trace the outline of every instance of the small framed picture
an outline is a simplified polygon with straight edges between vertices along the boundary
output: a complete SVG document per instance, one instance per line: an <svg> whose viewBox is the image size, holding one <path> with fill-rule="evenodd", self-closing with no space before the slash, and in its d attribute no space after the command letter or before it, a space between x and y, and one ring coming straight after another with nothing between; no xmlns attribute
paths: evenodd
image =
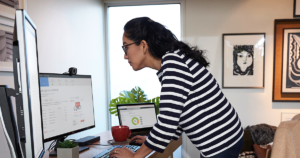
<svg viewBox="0 0 300 158"><path fill-rule="evenodd" d="M245 33L243 34L223 34L223 88L264 88L264 66L265 58L264 60L265 52L265 33Z"/></svg>
<svg viewBox="0 0 300 158"><path fill-rule="evenodd" d="M283 40L283 51L282 64L283 62L282 69L282 93L300 93L300 56L299 58L300 50L300 27L299 29L295 28L296 29L284 29L283 31L284 35Z"/></svg>
<svg viewBox="0 0 300 158"><path fill-rule="evenodd" d="M300 0L294 0L294 4L293 15L295 17L300 17Z"/></svg>

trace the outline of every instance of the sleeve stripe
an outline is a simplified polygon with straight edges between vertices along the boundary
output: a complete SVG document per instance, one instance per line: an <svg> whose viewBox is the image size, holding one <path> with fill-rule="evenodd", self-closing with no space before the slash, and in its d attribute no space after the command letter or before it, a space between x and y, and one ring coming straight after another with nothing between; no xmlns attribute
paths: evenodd
<svg viewBox="0 0 300 158"><path fill-rule="evenodd" d="M176 57L180 58L181 57L177 54L173 53L168 53L166 54L161 58L164 59L167 57L173 56Z"/></svg>
<svg viewBox="0 0 300 158"><path fill-rule="evenodd" d="M171 108L163 107L164 108L159 108L159 111L164 111L176 113L181 114L182 110L179 110Z"/></svg>
<svg viewBox="0 0 300 158"><path fill-rule="evenodd" d="M170 95L179 97L184 99L184 101L187 97L181 94L173 92L161 92L161 95Z"/></svg>
<svg viewBox="0 0 300 158"><path fill-rule="evenodd" d="M166 128L173 129L177 129L178 126L171 125L163 123L160 121L158 121L158 123L161 127L162 126Z"/></svg>
<svg viewBox="0 0 300 158"><path fill-rule="evenodd" d="M199 63L197 62L190 68L190 72L191 71L199 65ZM203 68L203 67L202 66L202 68Z"/></svg>
<svg viewBox="0 0 300 158"><path fill-rule="evenodd" d="M160 104L169 103L167 104L171 103L176 105L183 106L183 103L181 102L176 101L172 100L162 100L161 99Z"/></svg>
<svg viewBox="0 0 300 158"><path fill-rule="evenodd" d="M209 72L206 73L205 75L201 77L198 81L194 82L193 86L199 84L201 82L209 76ZM197 73L199 72L200 73L201 73L200 70ZM195 75L194 76L195 76ZM194 78L195 78L195 77Z"/></svg>
<svg viewBox="0 0 300 158"><path fill-rule="evenodd" d="M189 92L189 89L186 88L182 86L174 84L165 84L162 86L163 88L168 87L177 88L183 90L187 92Z"/></svg>
<svg viewBox="0 0 300 158"><path fill-rule="evenodd" d="M193 83L180 77L172 76L165 76L162 78L162 82L163 81L167 79L172 79L180 81L187 84L192 85Z"/></svg>
<svg viewBox="0 0 300 158"><path fill-rule="evenodd" d="M155 126L153 126L153 130L154 130L159 133L167 136L171 136L171 137L175 134L167 132L166 132L159 129ZM150 133L152 133L151 131Z"/></svg>
<svg viewBox="0 0 300 158"><path fill-rule="evenodd" d="M176 130L176 132L181 134L183 132L180 130Z"/></svg>
<svg viewBox="0 0 300 158"><path fill-rule="evenodd" d="M194 76L189 73L179 69L175 68L167 68L165 69L164 69L163 73L170 72L177 72L183 74L192 78L194 78L192 77Z"/></svg>
<svg viewBox="0 0 300 158"><path fill-rule="evenodd" d="M187 66L192 60L190 57L186 62Z"/></svg>
<svg viewBox="0 0 300 158"><path fill-rule="evenodd" d="M201 131L202 131L207 128L216 123L217 122L218 122L228 116L232 111L233 110L232 107L231 108L228 112L218 119L217 119L213 121L212 121L201 128L193 132L186 134L188 135L192 135L200 132ZM187 128L183 129L186 130L187 130ZM194 126L196 126L195 123ZM198 122L200 123L199 120Z"/></svg>
<svg viewBox="0 0 300 158"><path fill-rule="evenodd" d="M169 143L170 141L166 139L164 139L155 135L152 133L150 133L151 137L152 137L159 141Z"/></svg>
<svg viewBox="0 0 300 158"><path fill-rule="evenodd" d="M151 140L147 139L147 142L151 145L164 150L166 147L163 146L158 144L153 143Z"/></svg>
<svg viewBox="0 0 300 158"><path fill-rule="evenodd" d="M170 61L166 61L161 65L162 67L167 64L174 64L182 66L186 68L188 68L187 65L184 64L174 60L168 60Z"/></svg>
<svg viewBox="0 0 300 158"><path fill-rule="evenodd" d="M159 114L158 117L159 117L170 120L175 121L179 121L179 118L168 116L161 114ZM177 130L177 125L176 128Z"/></svg>
<svg viewBox="0 0 300 158"><path fill-rule="evenodd" d="M162 76L163 72L161 72L158 74L158 78L160 78Z"/></svg>

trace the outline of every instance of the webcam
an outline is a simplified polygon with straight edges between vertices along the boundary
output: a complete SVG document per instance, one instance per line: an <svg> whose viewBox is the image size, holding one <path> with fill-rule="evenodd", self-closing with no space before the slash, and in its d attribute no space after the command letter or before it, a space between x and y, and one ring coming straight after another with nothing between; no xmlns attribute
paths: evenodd
<svg viewBox="0 0 300 158"><path fill-rule="evenodd" d="M68 71L69 72L62 73L64 74L68 74L70 76L78 74L77 73L77 68L74 67L70 67Z"/></svg>

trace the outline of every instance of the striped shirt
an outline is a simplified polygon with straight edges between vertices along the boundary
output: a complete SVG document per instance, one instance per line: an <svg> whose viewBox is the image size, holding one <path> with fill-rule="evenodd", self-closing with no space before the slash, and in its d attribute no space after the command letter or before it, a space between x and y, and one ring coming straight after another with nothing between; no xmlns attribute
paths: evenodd
<svg viewBox="0 0 300 158"><path fill-rule="evenodd" d="M169 51L162 57L161 68L157 73L157 75L161 83L162 88L161 89L158 122L153 127L145 142L146 146L158 152L163 152L171 140L172 139L177 140L182 133L185 132L187 136L200 152L202 156L207 157L213 156L227 149L235 144L243 135L243 129L237 113L228 101L222 92L218 84L210 72L203 66L194 60L186 57L178 50L176 51Z"/></svg>

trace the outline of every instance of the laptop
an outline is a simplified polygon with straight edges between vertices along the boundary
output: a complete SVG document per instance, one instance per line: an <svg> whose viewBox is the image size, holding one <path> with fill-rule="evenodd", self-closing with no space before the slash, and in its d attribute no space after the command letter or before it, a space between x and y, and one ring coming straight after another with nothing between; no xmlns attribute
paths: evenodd
<svg viewBox="0 0 300 158"><path fill-rule="evenodd" d="M157 116L154 103L139 103L137 104L121 104L117 105L118 116L120 125L124 125L128 126L131 131L132 135L128 138L131 138L137 135L148 135L152 128L157 122Z"/></svg>

